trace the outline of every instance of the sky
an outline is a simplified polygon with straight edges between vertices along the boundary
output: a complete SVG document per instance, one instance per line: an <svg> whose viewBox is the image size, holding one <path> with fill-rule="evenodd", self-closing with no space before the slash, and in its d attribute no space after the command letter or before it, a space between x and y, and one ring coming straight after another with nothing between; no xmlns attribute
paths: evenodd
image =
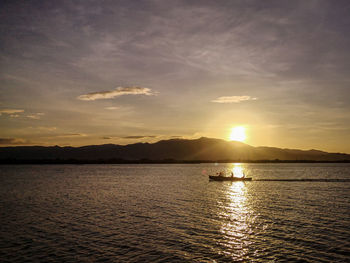
<svg viewBox="0 0 350 263"><path fill-rule="evenodd" d="M350 1L316 0L291 1L287 0L205 1L158 0L152 1L20 1L0 1L0 146L43 145L78 146L96 144L126 144L140 142L155 142L163 139L208 137L229 140L231 128L243 126L246 132L246 143L253 146L267 146L308 150L312 149L350 153Z"/></svg>

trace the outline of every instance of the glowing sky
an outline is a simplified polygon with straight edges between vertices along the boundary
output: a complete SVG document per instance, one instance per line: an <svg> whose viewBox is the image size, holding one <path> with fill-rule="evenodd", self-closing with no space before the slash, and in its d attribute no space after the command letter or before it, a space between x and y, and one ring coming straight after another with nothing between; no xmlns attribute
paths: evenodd
<svg viewBox="0 0 350 263"><path fill-rule="evenodd" d="M350 1L317 0L235 1L83 1L0 1L0 145L79 145L112 143L123 144L173 138L197 138L202 136L229 139L232 127L244 126L247 136L246 143L256 146L265 145L285 148L316 149L337 152L350 152Z"/></svg>

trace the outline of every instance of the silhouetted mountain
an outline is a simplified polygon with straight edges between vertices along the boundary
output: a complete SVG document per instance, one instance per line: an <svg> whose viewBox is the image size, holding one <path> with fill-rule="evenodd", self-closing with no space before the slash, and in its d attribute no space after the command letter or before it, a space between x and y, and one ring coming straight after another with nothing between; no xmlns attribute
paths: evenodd
<svg viewBox="0 0 350 263"><path fill-rule="evenodd" d="M283 149L271 147L255 147L239 142L208 138L203 138L192 140L178 139L164 140L154 143L139 143L122 146L113 144L85 146L81 147L64 147L54 146L50 147L34 146L0 147L0 160L30 160L73 160L109 160L113 159L126 160L139 160L143 159L154 160L164 160L166 159L186 161L194 161L198 160L205 161L220 161L218 160L239 161L276 160L299 160L322 161L339 161L350 160L350 154L334 153L330 153L313 150L308 151L289 149Z"/></svg>

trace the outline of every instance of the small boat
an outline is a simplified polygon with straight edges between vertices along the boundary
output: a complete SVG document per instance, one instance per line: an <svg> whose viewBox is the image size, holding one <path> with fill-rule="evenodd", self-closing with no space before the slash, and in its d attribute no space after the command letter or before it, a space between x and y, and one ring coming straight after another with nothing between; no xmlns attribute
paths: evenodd
<svg viewBox="0 0 350 263"><path fill-rule="evenodd" d="M252 181L252 178L250 177L234 177L218 176L213 176L209 175L209 180L220 181Z"/></svg>

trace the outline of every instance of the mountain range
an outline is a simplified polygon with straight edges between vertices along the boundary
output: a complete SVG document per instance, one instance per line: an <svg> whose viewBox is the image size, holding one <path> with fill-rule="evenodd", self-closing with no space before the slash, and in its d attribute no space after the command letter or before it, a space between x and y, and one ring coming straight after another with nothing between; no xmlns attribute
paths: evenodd
<svg viewBox="0 0 350 263"><path fill-rule="evenodd" d="M350 155L342 153L331 153L315 150L308 150L284 149L272 147L254 147L240 142L209 138L203 137L195 140L179 139L162 140L155 143L138 143L126 145L117 145L113 144L82 146L83 147L37 146L0 147L0 159L1 163L13 163L25 161L32 161L36 162L45 161L55 161L75 160L79 162L90 162L94 161L101 162L105 161L116 162L130 162L138 160L143 162L152 161L172 162L181 161L187 162L196 161L268 161L350 161Z"/></svg>

